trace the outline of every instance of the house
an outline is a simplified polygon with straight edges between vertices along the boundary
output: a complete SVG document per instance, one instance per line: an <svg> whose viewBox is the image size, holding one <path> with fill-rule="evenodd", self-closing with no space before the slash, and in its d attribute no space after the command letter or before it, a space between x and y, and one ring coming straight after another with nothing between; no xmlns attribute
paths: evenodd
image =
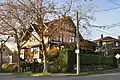
<svg viewBox="0 0 120 80"><path fill-rule="evenodd" d="M97 44L96 51L97 52L102 52L104 56L105 55L109 55L107 54L111 55L115 55L120 52L120 39L117 39L109 36L103 37L103 34L101 34L101 38L93 41L93 42Z"/></svg>
<svg viewBox="0 0 120 80"><path fill-rule="evenodd" d="M50 36L48 43L51 49L53 44L54 45L55 45L59 47L66 43L76 42L75 41L75 29L76 31L75 25L70 17L68 16L69 17L62 18L58 20L57 19L46 23L45 22L43 26L46 27L46 32L45 36ZM40 40L42 39L40 39L37 31L37 29L38 31L37 26L36 24L32 24L32 28L33 26L35 30L33 31L32 32L31 36L23 46L21 52L21 58L23 58L24 60L24 58L28 61L33 61L32 58L37 59L41 58L42 56L41 51L40 53L41 45ZM41 61L40 59L39 61ZM82 36L81 37L82 39Z"/></svg>
<svg viewBox="0 0 120 80"><path fill-rule="evenodd" d="M2 48L2 52L3 54L2 54L2 63L12 63L12 51L4 44ZM1 46L0 46L0 50L1 50ZM0 57L0 60L1 60L1 57ZM0 61L0 64L1 64L1 61ZM0 55L1 56L1 54Z"/></svg>
<svg viewBox="0 0 120 80"><path fill-rule="evenodd" d="M44 36L50 36L49 41L48 39L48 44L49 46L47 50L52 50L50 49L56 48L54 46L58 47L55 49L58 49L60 47L65 46L65 44L70 44L74 45L72 44L75 43L76 31L76 27L74 23L70 17L68 16L69 17L62 18L58 20L57 19L49 22L43 24L45 25L42 25L46 27L45 32L46 30L46 35ZM41 49L41 45L39 36L37 32L38 30L38 28L36 24L32 24L32 27L36 30L32 31L32 32L31 36L23 46L21 50L21 58L26 59L26 61L32 62L34 60L31 58L38 59L39 62L43 61L42 60L43 54L42 56ZM89 40L84 40L80 33L79 34L80 41L80 45L84 50L88 50L87 48L92 49L94 50L92 46L91 45L92 42L88 41ZM49 51L48 53L50 54Z"/></svg>

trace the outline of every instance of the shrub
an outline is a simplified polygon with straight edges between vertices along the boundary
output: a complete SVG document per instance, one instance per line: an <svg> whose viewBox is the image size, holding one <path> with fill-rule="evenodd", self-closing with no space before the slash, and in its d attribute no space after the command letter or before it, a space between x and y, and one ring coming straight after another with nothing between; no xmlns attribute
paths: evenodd
<svg viewBox="0 0 120 80"><path fill-rule="evenodd" d="M67 68L67 56L68 50L66 49L62 49L61 51L60 49L59 56L56 58L52 59L54 62L54 64L51 64L48 66L49 72L66 72Z"/></svg>
<svg viewBox="0 0 120 80"><path fill-rule="evenodd" d="M5 72L17 72L17 67L18 69L17 63L6 63L8 64L3 64L2 67L2 71Z"/></svg>

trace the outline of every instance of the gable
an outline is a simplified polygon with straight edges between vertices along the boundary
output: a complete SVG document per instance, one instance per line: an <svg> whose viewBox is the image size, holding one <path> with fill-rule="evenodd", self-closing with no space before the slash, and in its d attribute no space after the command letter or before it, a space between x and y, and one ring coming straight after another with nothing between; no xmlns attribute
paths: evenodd
<svg viewBox="0 0 120 80"><path fill-rule="evenodd" d="M8 55L12 55L12 52L4 43L3 48L3 54L7 56Z"/></svg>
<svg viewBox="0 0 120 80"><path fill-rule="evenodd" d="M27 47L25 48L32 46L39 45L40 44L40 40L39 36L37 32L33 31L30 38L29 39L23 46L22 48Z"/></svg>
<svg viewBox="0 0 120 80"><path fill-rule="evenodd" d="M54 38L56 38L60 37L58 38L62 37L66 38L66 39L70 37L71 38L73 38L74 37L75 39L75 35L76 27L74 23L71 18L72 17L67 16L67 17L59 19L59 20L56 19L52 21L45 23L42 25L46 27L46 30L44 35L50 36L52 38L52 39L49 39L51 40ZM40 38L38 34L39 34L38 26L36 24L32 24L31 28L35 29L34 30L33 32L32 30L32 35L31 36L24 46L23 47L31 46L40 44ZM84 40L81 34L79 32L80 42L82 40L83 41ZM36 36L37 39L35 39Z"/></svg>

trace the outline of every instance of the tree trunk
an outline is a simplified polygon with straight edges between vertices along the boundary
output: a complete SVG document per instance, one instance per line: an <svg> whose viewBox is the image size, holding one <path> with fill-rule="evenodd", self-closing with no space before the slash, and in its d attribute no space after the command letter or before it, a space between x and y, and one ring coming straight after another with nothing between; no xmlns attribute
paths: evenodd
<svg viewBox="0 0 120 80"><path fill-rule="evenodd" d="M20 46L16 47L18 48L18 72L21 72L20 67L21 66L20 63L21 62L20 59L20 50L21 50Z"/></svg>
<svg viewBox="0 0 120 80"><path fill-rule="evenodd" d="M47 73L48 71L47 58L47 57L44 53L43 56L44 64L43 73Z"/></svg>
<svg viewBox="0 0 120 80"><path fill-rule="evenodd" d="M48 56L47 55L46 48L47 44L45 45L43 38L42 36L42 51L44 64L43 73L47 73L48 71L48 69L47 58Z"/></svg>

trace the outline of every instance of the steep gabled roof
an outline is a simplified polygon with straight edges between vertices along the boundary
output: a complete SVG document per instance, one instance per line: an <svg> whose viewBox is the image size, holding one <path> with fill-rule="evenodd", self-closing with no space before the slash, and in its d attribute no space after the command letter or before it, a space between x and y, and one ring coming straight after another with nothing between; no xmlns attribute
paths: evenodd
<svg viewBox="0 0 120 80"><path fill-rule="evenodd" d="M109 36L105 36L107 37L103 37L103 39L99 38L99 39L92 41L95 43L96 43L102 40L102 41L106 42L111 41L119 41L117 39Z"/></svg>
<svg viewBox="0 0 120 80"><path fill-rule="evenodd" d="M63 33L65 35L65 33L64 32L70 32L70 33L75 33L76 30L76 27L70 16L68 16L64 18L61 18L61 19L55 19L55 20L48 22L47 23L44 23L44 25L43 26L46 26L48 30L48 33L46 35L50 35L50 33L49 32L50 30L53 30L54 31L53 29L58 26L60 26L60 29L62 29L63 30ZM31 34L33 32L33 27L36 32L37 33L40 33L36 31L40 31L38 30L38 26L36 24L32 24L32 27L30 28L31 29L30 31L31 31ZM80 38L80 41L84 41L83 37L82 36L79 32L79 38ZM68 24L68 26L70 26L71 30L68 29L64 30L67 27L63 25L65 25ZM56 31L55 35L58 34L58 31ZM60 25L60 22L63 21L63 23ZM29 39L27 38L28 39L27 41L31 38L29 37ZM61 28L61 27L63 27ZM74 30L72 31L72 30ZM75 37L75 35L74 36ZM64 21L63 20L64 20ZM31 28L32 28L32 29ZM63 29L62 29L63 28ZM52 31L51 31L52 32ZM29 33L30 34L30 33Z"/></svg>
<svg viewBox="0 0 120 80"><path fill-rule="evenodd" d="M59 19L56 19L47 23L45 23L47 27L48 25L48 30L52 30L52 28L53 27L56 28L54 27L61 26L60 28L63 33L66 34L63 32L68 32L75 33L76 31L76 26L70 16L65 16L67 17L62 18L58 20ZM83 41L84 40L81 34L79 33L80 42L81 41ZM66 25L70 26L70 28L67 28ZM64 22L60 25L60 22L62 21ZM51 24L52 26L51 28ZM74 35L74 37L75 37L75 36Z"/></svg>
<svg viewBox="0 0 120 80"><path fill-rule="evenodd" d="M56 31L53 29L56 28L57 26L60 26L60 28L63 31L63 34L64 32L71 32L71 33L75 33L76 30L76 27L73 21L70 16L68 16L60 19L55 19L56 20L50 21L50 22L46 22L46 23L44 23L45 25L42 26L46 26L48 30L48 33L46 33L46 35L50 35L50 32ZM37 31L40 31L38 30L38 26L36 24L32 24L33 27L36 32L38 33ZM80 40L84 40L81 34L79 33ZM64 29L67 28L65 27L66 24L70 26L70 29ZM31 30L32 33L33 29ZM62 24L59 23L62 22ZM63 22L62 21L63 21ZM52 31L53 30L53 31Z"/></svg>
<svg viewBox="0 0 120 80"><path fill-rule="evenodd" d="M50 35L51 32L54 31L52 32L59 30L64 32L68 31L67 32L75 33L75 27L76 27L70 16L65 17L60 19L56 19L47 23L44 24L48 27L48 34ZM69 26L71 28L66 27Z"/></svg>

